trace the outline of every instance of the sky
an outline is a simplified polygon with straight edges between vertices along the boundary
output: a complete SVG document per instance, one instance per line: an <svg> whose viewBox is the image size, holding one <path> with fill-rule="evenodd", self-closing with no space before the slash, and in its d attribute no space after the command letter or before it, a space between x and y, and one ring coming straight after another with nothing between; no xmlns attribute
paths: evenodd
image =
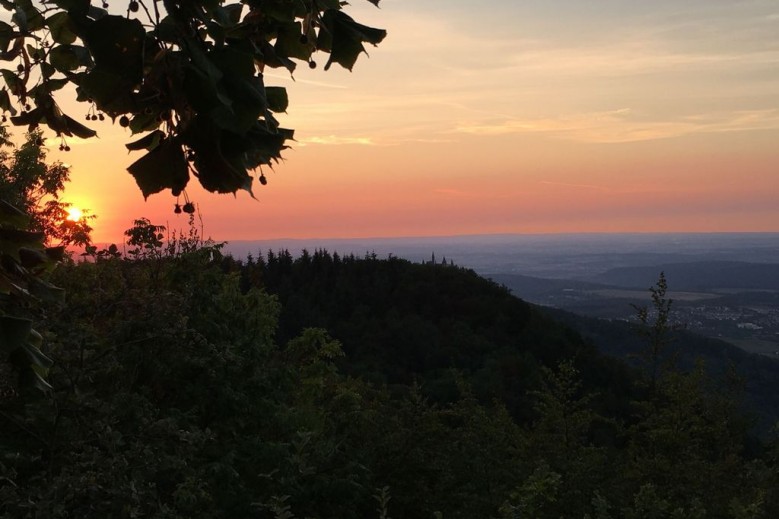
<svg viewBox="0 0 779 519"><path fill-rule="evenodd" d="M289 113L280 115L282 125L296 129L296 141L273 171L265 170L268 186L255 185L256 201L242 191L237 196L208 194L191 182L188 192L202 213L205 234L217 240L409 236L510 233L779 231L779 4L774 0L653 0L489 0L382 0L380 10L364 0L354 0L347 10L359 22L388 30L386 41L359 59L353 71L299 68L293 81L285 71L266 72L266 84L286 86L290 97ZM100 138L70 143L73 151L61 154L53 145L49 155L72 166L72 179L65 198L96 213L94 239L99 242L118 241L135 218L144 217L170 228L186 227L186 217L173 214L174 197L164 192L145 200L125 168L141 155L125 152L124 143L132 140L127 130L106 123L95 126Z"/></svg>

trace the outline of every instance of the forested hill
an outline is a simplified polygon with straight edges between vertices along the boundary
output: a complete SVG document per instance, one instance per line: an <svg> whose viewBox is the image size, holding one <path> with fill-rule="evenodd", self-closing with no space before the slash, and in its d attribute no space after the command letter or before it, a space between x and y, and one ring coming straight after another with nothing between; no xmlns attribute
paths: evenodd
<svg viewBox="0 0 779 519"><path fill-rule="evenodd" d="M677 329L668 335L667 357L678 369L689 371L697 364L704 366L709 376L722 380L734 376L739 382L743 392L743 409L755 419L755 430L768 435L779 421L779 363L776 359L748 352L724 341L692 333L682 329ZM637 333L636 324L623 321L614 321L584 316L562 310L543 307L542 311L558 322L569 326L597 345L599 351L613 357L622 359L635 366L642 352L646 347L646 340Z"/></svg>
<svg viewBox="0 0 779 519"><path fill-rule="evenodd" d="M604 405L626 405L630 394L630 377L623 365L599 354L594 346L569 328L547 317L537 308L510 294L508 290L466 269L442 264L419 264L392 257L385 260L370 255L360 258L319 251L294 259L286 250L254 260L240 266L243 289L259 285L278 297L282 306L278 332L281 343L294 337L307 327L322 327L342 343L346 355L341 364L344 371L381 383L406 385L418 381L427 395L447 401L457 393L455 373L464 374L478 396L486 400L496 397L505 402L514 414L526 413L531 407L527 401L528 391L539 383L541 366L552 369L564 361L574 361L588 390L597 392Z"/></svg>
<svg viewBox="0 0 779 519"><path fill-rule="evenodd" d="M53 359L44 375L50 387L45 393L5 377L0 380L0 518L83 518L350 519L599 518L774 518L779 516L779 442L755 440L738 408L738 391L708 378L702 369L677 371L660 364L653 379L645 363L634 369L602 355L580 336L494 284L460 268L390 259L339 257L321 251L294 259L286 251L240 262L198 243L181 252L152 245L129 259L109 250L91 262L62 264L49 280L64 291L64 304L50 303L37 324L44 354Z"/></svg>

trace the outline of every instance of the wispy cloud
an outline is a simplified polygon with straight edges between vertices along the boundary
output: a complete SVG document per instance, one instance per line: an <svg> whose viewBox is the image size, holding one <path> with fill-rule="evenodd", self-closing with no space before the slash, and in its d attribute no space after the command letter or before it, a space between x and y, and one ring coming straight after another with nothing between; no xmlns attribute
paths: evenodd
<svg viewBox="0 0 779 519"><path fill-rule="evenodd" d="M779 129L779 110L773 109L729 112L725 113L692 115L673 120L646 120L628 109L624 108L616 110L575 114L557 117L524 119L518 118L499 121L488 121L464 123L456 127L455 132L483 135L500 135L520 133L539 133L572 140L597 143L612 143L642 141L677 137L691 134Z"/></svg>
<svg viewBox="0 0 779 519"><path fill-rule="evenodd" d="M603 191L612 191L613 189L609 187L598 185L588 184L570 183L566 182L544 181L539 181L538 184L559 187L574 188L578 189L582 188Z"/></svg>
<svg viewBox="0 0 779 519"><path fill-rule="evenodd" d="M511 191L507 191L503 190L498 192L490 190L466 190L450 188L437 188L432 190L433 194L443 197L453 199L476 200L497 200L516 199L519 193ZM523 195L527 195L527 192L522 192Z"/></svg>
<svg viewBox="0 0 779 519"><path fill-rule="evenodd" d="M264 73L264 77L280 80L287 82L291 82L333 89L348 89L349 87L344 85L328 82L313 80L296 78L291 75L285 75L270 73Z"/></svg>
<svg viewBox="0 0 779 519"><path fill-rule="evenodd" d="M327 136L315 136L302 138L297 140L298 146L315 145L377 145L370 137L355 137L343 136L329 135Z"/></svg>

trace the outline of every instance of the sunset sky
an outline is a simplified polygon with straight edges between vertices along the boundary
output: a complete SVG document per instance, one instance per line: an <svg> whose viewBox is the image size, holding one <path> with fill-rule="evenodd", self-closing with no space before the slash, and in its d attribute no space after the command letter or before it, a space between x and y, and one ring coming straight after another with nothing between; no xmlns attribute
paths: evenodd
<svg viewBox="0 0 779 519"><path fill-rule="evenodd" d="M387 29L388 38L358 61L354 71L299 68L294 83L283 70L266 73L266 83L287 86L291 102L282 124L296 129L297 142L274 172L267 172L268 186L255 185L256 200L241 192L237 197L204 193L192 183L188 191L202 212L206 234L218 240L325 237L363 237L511 233L665 231L779 231L779 4L774 0L689 0L681 1L583 0L382 0L380 10L365 1L355 0L347 11L360 22ZM125 168L140 155L125 152L129 131L106 124L95 126L101 138L72 143L73 152L60 154L53 146L49 156L72 165L72 180L66 198L97 213L95 241L117 241L133 219L143 216L173 228L186 226L186 218L172 214L174 200L169 193L154 195L146 202ZM76 106L76 116L87 108Z"/></svg>

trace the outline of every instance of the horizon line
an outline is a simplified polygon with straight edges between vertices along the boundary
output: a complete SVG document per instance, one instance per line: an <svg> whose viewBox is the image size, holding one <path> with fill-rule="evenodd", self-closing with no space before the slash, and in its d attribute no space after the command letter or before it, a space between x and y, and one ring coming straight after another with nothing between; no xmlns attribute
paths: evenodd
<svg viewBox="0 0 779 519"><path fill-rule="evenodd" d="M352 237L339 237L335 236L323 237L305 237L301 238L289 237L263 238L248 238L217 240L209 237L203 240L218 243L234 243L257 242L290 241L294 242L335 240L340 241L375 240L385 240L389 241L435 239L472 238L525 237L527 238L538 237L604 236L679 236L702 235L716 236L731 235L779 235L779 231L580 231L552 232L482 233L444 234L418 235L386 236L375 235ZM125 243L123 239L121 242L103 241L94 241L93 245L105 245Z"/></svg>
<svg viewBox="0 0 779 519"><path fill-rule="evenodd" d="M599 236L642 235L647 236L656 235L671 236L676 235L680 236L685 235L779 235L779 231L612 231L570 231L566 232L510 233L475 233L387 236L374 235L353 237L339 237L335 236L323 237L309 237L299 238L291 237L236 239L230 240L220 240L228 243L268 241L315 241L334 240L345 241L368 240L408 240L431 239L510 237L551 237L574 236Z"/></svg>

